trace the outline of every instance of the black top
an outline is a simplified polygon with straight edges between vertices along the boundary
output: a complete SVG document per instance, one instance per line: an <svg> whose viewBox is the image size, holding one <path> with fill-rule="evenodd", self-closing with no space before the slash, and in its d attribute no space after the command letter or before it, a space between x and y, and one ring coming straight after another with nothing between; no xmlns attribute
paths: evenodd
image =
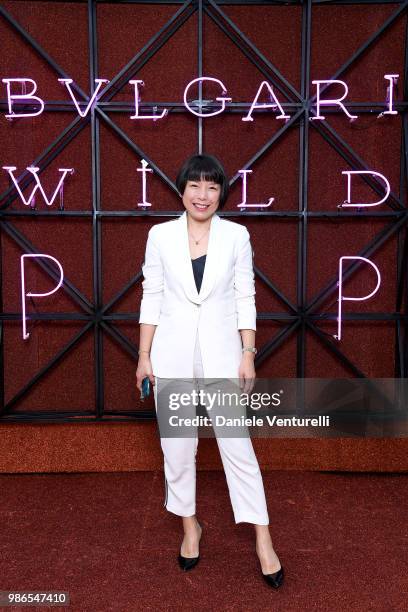
<svg viewBox="0 0 408 612"><path fill-rule="evenodd" d="M206 259L206 254L194 259L191 259L192 263L194 276L198 294L200 291L204 270Z"/></svg>

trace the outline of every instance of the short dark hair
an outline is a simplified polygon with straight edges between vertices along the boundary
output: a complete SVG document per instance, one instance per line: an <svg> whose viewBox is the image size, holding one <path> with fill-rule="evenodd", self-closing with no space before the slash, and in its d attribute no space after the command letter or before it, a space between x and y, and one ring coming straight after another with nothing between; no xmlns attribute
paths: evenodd
<svg viewBox="0 0 408 612"><path fill-rule="evenodd" d="M229 183L228 178L222 165L215 156L206 154L193 155L185 161L178 174L176 180L176 185L180 195L183 195L187 181L197 181L201 180L212 181L220 185L221 189L219 204L220 209L223 207L227 199L229 191Z"/></svg>

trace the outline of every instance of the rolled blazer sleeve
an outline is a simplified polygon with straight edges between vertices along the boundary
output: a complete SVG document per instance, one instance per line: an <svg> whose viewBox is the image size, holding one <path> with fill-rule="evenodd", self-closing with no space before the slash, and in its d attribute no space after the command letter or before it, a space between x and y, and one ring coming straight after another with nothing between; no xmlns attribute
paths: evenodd
<svg viewBox="0 0 408 612"><path fill-rule="evenodd" d="M142 283L143 290L143 294L140 307L139 323L158 325L164 288L164 278L162 262L160 256L159 249L155 241L153 227L149 232L146 246L145 257L142 269L144 280Z"/></svg>
<svg viewBox="0 0 408 612"><path fill-rule="evenodd" d="M234 283L235 298L237 315L237 323L238 329L252 329L256 331L255 281L253 267L253 253L250 241L250 236L248 231L245 227L244 230L240 236L238 241L235 264Z"/></svg>

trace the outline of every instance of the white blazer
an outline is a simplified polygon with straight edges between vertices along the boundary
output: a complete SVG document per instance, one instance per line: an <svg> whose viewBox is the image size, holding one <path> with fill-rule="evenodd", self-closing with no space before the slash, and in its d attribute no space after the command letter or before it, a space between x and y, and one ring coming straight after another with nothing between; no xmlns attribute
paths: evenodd
<svg viewBox="0 0 408 612"><path fill-rule="evenodd" d="M157 325L152 342L150 357L154 376L166 378L193 378L193 358L196 336L198 332L205 378L238 378L238 370L242 355L242 343L239 329L256 329L255 285L253 267L253 253L248 230L242 225L222 218L215 213L211 220L205 268L200 293L197 292L190 255L187 222L187 211L176 219L155 225L149 230L144 262L142 268L144 278L139 323Z"/></svg>

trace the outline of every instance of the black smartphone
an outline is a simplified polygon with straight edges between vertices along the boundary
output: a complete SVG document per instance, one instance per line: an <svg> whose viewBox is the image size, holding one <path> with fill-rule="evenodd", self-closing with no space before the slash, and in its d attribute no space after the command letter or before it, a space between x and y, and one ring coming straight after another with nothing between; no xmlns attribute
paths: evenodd
<svg viewBox="0 0 408 612"><path fill-rule="evenodd" d="M148 397L150 393L150 382L149 377L145 377L142 382L142 386L141 399L142 400L146 397Z"/></svg>

